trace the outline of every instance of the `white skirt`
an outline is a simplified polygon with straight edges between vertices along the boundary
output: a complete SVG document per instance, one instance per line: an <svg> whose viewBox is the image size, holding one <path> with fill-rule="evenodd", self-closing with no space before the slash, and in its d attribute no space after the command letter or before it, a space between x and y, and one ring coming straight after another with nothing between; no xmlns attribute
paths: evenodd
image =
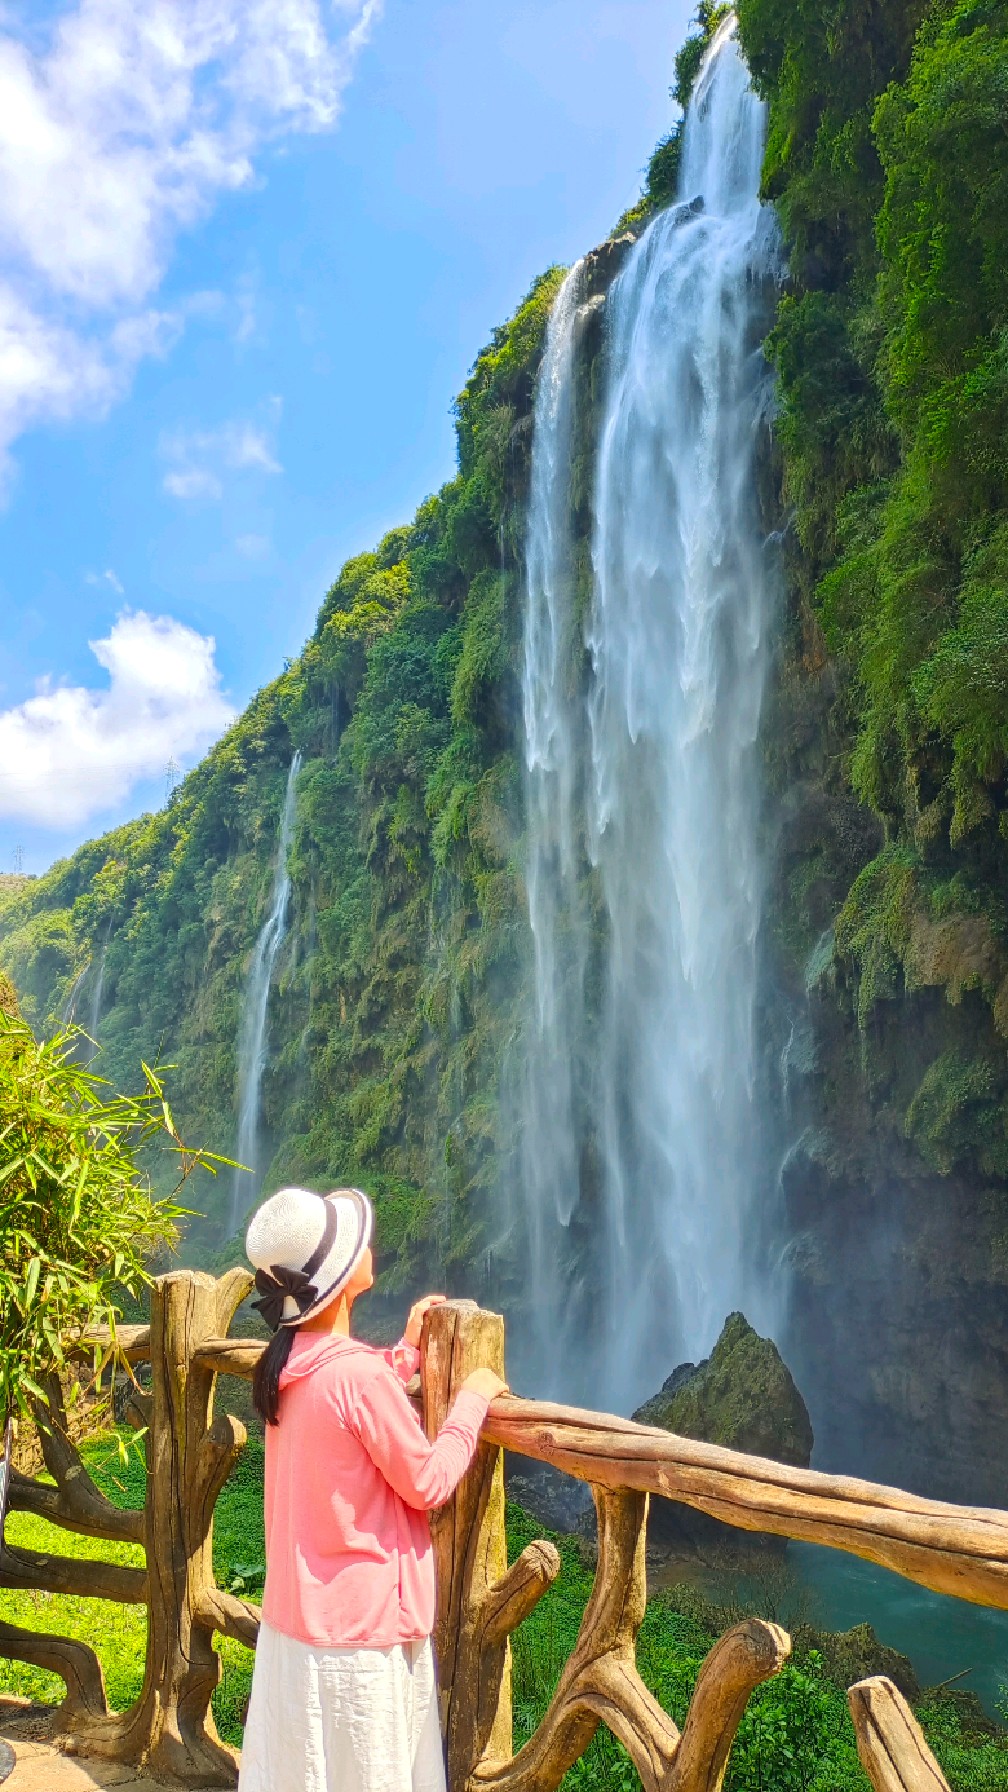
<svg viewBox="0 0 1008 1792"><path fill-rule="evenodd" d="M430 1638L388 1649L319 1649L288 1637L261 1622L241 1761L239 1792L445 1792L445 1772Z"/></svg>

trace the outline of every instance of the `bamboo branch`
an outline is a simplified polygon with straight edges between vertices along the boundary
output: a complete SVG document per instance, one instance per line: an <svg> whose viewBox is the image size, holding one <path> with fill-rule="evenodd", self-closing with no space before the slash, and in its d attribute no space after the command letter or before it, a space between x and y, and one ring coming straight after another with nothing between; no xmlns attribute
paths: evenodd
<svg viewBox="0 0 1008 1792"><path fill-rule="evenodd" d="M855 1730L859 1758L876 1792L950 1792L948 1783L928 1747L922 1731L907 1702L892 1682L884 1677L872 1677L856 1684L848 1691L848 1702Z"/></svg>

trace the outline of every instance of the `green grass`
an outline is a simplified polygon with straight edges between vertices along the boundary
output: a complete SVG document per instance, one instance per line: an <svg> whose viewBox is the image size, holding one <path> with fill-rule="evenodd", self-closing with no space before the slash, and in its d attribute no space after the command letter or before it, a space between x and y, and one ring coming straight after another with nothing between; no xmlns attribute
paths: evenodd
<svg viewBox="0 0 1008 1792"><path fill-rule="evenodd" d="M726 1792L872 1792L857 1755L844 1689L831 1682L816 1651L811 1649L753 1695L741 1723L726 1777ZM574 1541L554 1536L562 1557L561 1575L513 1639L513 1675L515 1746L531 1736L545 1713L563 1665L572 1650L593 1577ZM715 1640L715 1631L698 1618L705 1605L687 1587L678 1594L658 1595L649 1602L638 1640L638 1667L644 1682L681 1727L703 1658ZM953 1699L933 1700L918 1711L931 1745L954 1792L1008 1792L1008 1741L970 1733L968 1718ZM563 1785L574 1792L638 1792L640 1782L624 1752L602 1728L584 1756L569 1772ZM519 1506L507 1505L509 1558L513 1559L530 1540L545 1533Z"/></svg>
<svg viewBox="0 0 1008 1792"><path fill-rule="evenodd" d="M142 1685L146 1643L146 1607L35 1592L5 1591L0 1598L3 1619L22 1627L78 1639L94 1646L102 1664L110 1708L124 1710L137 1698ZM253 1599L261 1597L265 1566L262 1495L263 1446L250 1440L220 1498L215 1513L214 1565L217 1582ZM143 1567L144 1551L137 1545L107 1543L75 1535L26 1513L9 1514L5 1538L14 1545L85 1559L99 1558ZM102 1491L120 1507L142 1506L146 1473L132 1434L124 1433L125 1463L115 1437L99 1439L81 1450L87 1467ZM253 1652L231 1639L217 1638L214 1644L222 1658L222 1678L212 1700L218 1730L229 1743L241 1744L241 1719L251 1682ZM60 1702L65 1691L58 1675L0 1657L0 1690L47 1702Z"/></svg>
<svg viewBox="0 0 1008 1792"><path fill-rule="evenodd" d="M742 1720L726 1780L726 1792L871 1792L859 1763L843 1690L830 1680L817 1653L812 1649L754 1695ZM514 1746L521 1747L543 1718L563 1665L572 1649L593 1579L575 1542L557 1538L563 1564L559 1578L513 1639ZM123 1710L140 1692L145 1648L145 1608L45 1594L9 1592L3 1595L2 1615L15 1624L90 1641L100 1654L111 1707ZM651 1599L638 1640L638 1663L644 1682L681 1726L704 1657L715 1638L710 1611L687 1592ZM265 1566L262 1501L263 1447L251 1441L217 1503L214 1539L214 1568L219 1583L253 1599L261 1596ZM954 1792L1008 1792L1008 1741L971 1731L968 1713L952 1699L931 1700L917 1713ZM143 1553L137 1546L102 1544L61 1531L27 1514L9 1515L6 1534L12 1544L142 1566ZM639 1781L625 1754L603 1728L564 1781L568 1792L638 1792ZM217 1639L223 1672L212 1704L219 1731L227 1740L240 1745L242 1716L251 1681L253 1653L231 1640ZM143 1496L144 1468L133 1444L124 1464L115 1437L86 1446L84 1460L102 1490L119 1505L140 1506ZM0 1689L53 1703L63 1696L62 1682L52 1674L0 1658ZM507 1505L510 1559L543 1530L520 1506Z"/></svg>

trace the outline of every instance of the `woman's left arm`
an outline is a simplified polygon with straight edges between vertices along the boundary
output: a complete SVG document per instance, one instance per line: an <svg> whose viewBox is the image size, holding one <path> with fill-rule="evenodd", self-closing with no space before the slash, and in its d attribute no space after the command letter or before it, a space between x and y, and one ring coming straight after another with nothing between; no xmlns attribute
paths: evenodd
<svg viewBox="0 0 1008 1792"><path fill-rule="evenodd" d="M436 1305L444 1304L445 1296L438 1294L430 1294L417 1301L411 1308L403 1336L397 1344L380 1352L382 1356L403 1383L408 1382L419 1369L419 1346L423 1320L427 1312Z"/></svg>

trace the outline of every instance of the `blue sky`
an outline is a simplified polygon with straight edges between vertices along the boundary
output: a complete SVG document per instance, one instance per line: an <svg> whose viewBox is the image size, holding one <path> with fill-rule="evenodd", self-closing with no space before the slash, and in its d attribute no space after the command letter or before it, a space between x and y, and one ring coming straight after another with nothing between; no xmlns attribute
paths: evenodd
<svg viewBox="0 0 1008 1792"><path fill-rule="evenodd" d="M375 541L454 471L450 404L479 348L545 266L572 258L601 238L637 192L647 155L674 115L667 91L693 6L686 0L284 0L80 0L73 8L3 7L0 22L0 869L39 870L83 839L163 799L166 760L188 766L304 639L341 561Z"/></svg>

